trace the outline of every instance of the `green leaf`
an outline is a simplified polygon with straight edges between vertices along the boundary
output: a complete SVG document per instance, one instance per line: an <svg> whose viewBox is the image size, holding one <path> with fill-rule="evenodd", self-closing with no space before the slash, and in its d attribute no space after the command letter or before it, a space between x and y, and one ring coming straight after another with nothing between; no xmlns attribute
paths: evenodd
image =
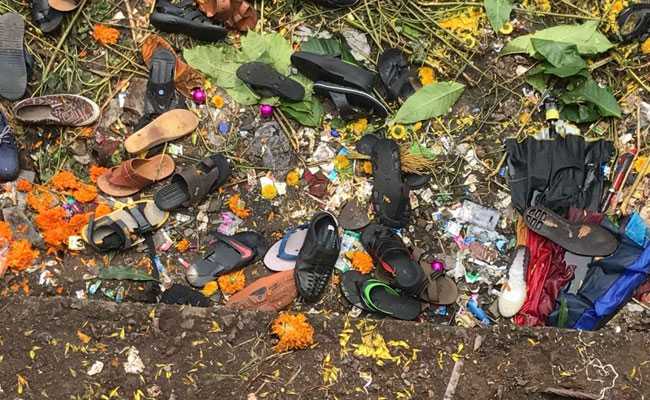
<svg viewBox="0 0 650 400"><path fill-rule="evenodd" d="M581 25L561 25L535 32L534 34L530 34L518 37L508 43L503 49L500 54L501 56L510 54L525 53L532 57L537 53L532 43L533 38L573 44L577 46L578 53L582 55L595 55L606 51L614 46L603 34L598 31L598 21L588 21Z"/></svg>
<svg viewBox="0 0 650 400"><path fill-rule="evenodd" d="M559 99L565 104L577 104L590 103L596 106L601 116L605 117L610 116L621 118L622 113L621 109L616 99L609 88L600 87L595 80L589 78L572 90L564 93Z"/></svg>
<svg viewBox="0 0 650 400"><path fill-rule="evenodd" d="M324 110L319 100L313 97L312 99L294 103L284 103L280 105L280 109L302 125L310 127L319 127L321 123L324 114Z"/></svg>
<svg viewBox="0 0 650 400"><path fill-rule="evenodd" d="M565 43L542 39L533 38L531 42L536 51L550 64L545 67L545 73L555 75L561 77L567 77L575 75L580 71L586 68L587 64L578 53L577 46L573 44Z"/></svg>
<svg viewBox="0 0 650 400"><path fill-rule="evenodd" d="M290 71L291 61L291 56L293 52L291 44L278 33L267 35L265 35L267 40L267 52L270 58L272 64L277 71L284 75L288 75Z"/></svg>
<svg viewBox="0 0 650 400"><path fill-rule="evenodd" d="M247 62L257 61L267 52L267 48L268 44L264 37L260 34L254 31L249 31L246 35L241 37L241 51L245 56Z"/></svg>
<svg viewBox="0 0 650 400"><path fill-rule="evenodd" d="M539 73L531 75L530 74L525 77L525 81L529 84L536 90L542 93L546 91L547 87L547 76L544 75L544 73Z"/></svg>
<svg viewBox="0 0 650 400"><path fill-rule="evenodd" d="M424 146L419 143L413 143L410 148L409 150L410 154L423 157L424 158L431 160L435 159L436 157L432 150Z"/></svg>
<svg viewBox="0 0 650 400"><path fill-rule="evenodd" d="M390 123L391 124L399 123L404 124L409 124L443 115L449 112L450 108L454 105L464 90L464 85L454 82L441 82L425 86L420 89L406 100Z"/></svg>
<svg viewBox="0 0 650 400"><path fill-rule="evenodd" d="M301 51L313 53L321 55L326 55L335 57L339 57L341 54L341 42L337 39L333 38L325 39L315 38L311 38L305 42L301 46Z"/></svg>
<svg viewBox="0 0 650 400"><path fill-rule="evenodd" d="M513 7L511 0L484 0L484 8L485 6L487 16L494 31L497 32L502 28L505 23L509 21L511 12Z"/></svg>
<svg viewBox="0 0 650 400"><path fill-rule="evenodd" d="M150 275L141 270L135 268L125 267L113 267L107 268L100 269L99 275L99 279L106 280L122 280L145 281L155 281L155 279Z"/></svg>
<svg viewBox="0 0 650 400"><path fill-rule="evenodd" d="M570 104L563 107L560 114L562 119L570 121L576 123L589 123L597 121L600 117L597 107L593 104Z"/></svg>

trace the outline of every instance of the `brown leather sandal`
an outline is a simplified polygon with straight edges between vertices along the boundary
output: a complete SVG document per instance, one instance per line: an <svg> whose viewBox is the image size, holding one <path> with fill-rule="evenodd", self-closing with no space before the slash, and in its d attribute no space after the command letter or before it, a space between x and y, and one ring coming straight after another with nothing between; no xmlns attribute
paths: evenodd
<svg viewBox="0 0 650 400"><path fill-rule="evenodd" d="M162 180L170 176L175 171L175 161L168 155L157 155L148 159L134 159L128 160L113 168L98 178L97 185L101 191L111 196L118 197L124 197L132 195L155 182Z"/></svg>

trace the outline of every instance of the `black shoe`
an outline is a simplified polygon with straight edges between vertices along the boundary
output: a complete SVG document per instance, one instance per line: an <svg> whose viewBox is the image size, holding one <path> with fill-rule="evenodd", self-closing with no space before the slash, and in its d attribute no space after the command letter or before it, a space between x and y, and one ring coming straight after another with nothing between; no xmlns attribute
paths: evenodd
<svg viewBox="0 0 650 400"><path fill-rule="evenodd" d="M16 179L19 173L19 166L18 151L13 131L6 116L0 110L0 182L12 181Z"/></svg>
<svg viewBox="0 0 650 400"><path fill-rule="evenodd" d="M294 275L298 292L305 302L314 303L320 299L331 276L340 251L340 240L337 222L331 214L324 212L320 212L313 217L310 223L304 243L297 260Z"/></svg>
<svg viewBox="0 0 650 400"><path fill-rule="evenodd" d="M195 5L194 0L184 0L177 6L166 0L158 0L156 4L155 10L150 19L151 24L162 31L170 33L181 33L198 40L209 42L214 42L222 40L227 36L228 31L222 26L213 24Z"/></svg>
<svg viewBox="0 0 650 400"><path fill-rule="evenodd" d="M334 57L301 51L294 53L291 57L291 61L294 67L301 73L314 82L320 81L351 88L355 88L367 93L371 93L376 79L376 74L372 72Z"/></svg>
<svg viewBox="0 0 650 400"><path fill-rule="evenodd" d="M176 91L174 82L176 61L176 56L170 51L164 48L157 48L153 54L150 65L150 72L146 90L144 110L145 115L159 115L172 109L185 108L182 100Z"/></svg>

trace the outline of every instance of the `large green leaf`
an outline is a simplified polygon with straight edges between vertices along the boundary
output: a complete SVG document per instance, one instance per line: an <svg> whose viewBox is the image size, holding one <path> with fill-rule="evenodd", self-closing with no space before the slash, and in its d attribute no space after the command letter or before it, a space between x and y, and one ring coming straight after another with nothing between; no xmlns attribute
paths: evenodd
<svg viewBox="0 0 650 400"><path fill-rule="evenodd" d="M449 112L450 108L454 105L464 90L464 85L454 82L441 82L425 86L420 89L406 100L397 113L391 123L409 124L443 115Z"/></svg>
<svg viewBox="0 0 650 400"><path fill-rule="evenodd" d="M590 103L595 105L598 109L600 115L604 117L611 116L620 118L622 114L621 109L616 99L609 88L600 87L595 80L589 78L577 86L572 90L564 93L559 99L565 104L579 104Z"/></svg>
<svg viewBox="0 0 650 400"><path fill-rule="evenodd" d="M484 0L484 6L489 20L491 25L495 32L497 32L502 28L505 23L509 21L511 12L513 7L511 0Z"/></svg>
<svg viewBox="0 0 650 400"><path fill-rule="evenodd" d="M597 107L593 104L570 104L564 106L561 111L561 118L575 123L589 123L597 121L600 117Z"/></svg>
<svg viewBox="0 0 650 400"><path fill-rule="evenodd" d="M301 51L313 53L321 55L326 55L335 57L339 57L341 54L341 43L338 39L334 38L330 38L326 39L322 38L311 38L305 42L301 46Z"/></svg>
<svg viewBox="0 0 650 400"><path fill-rule="evenodd" d="M603 34L598 31L598 21L588 21L581 25L561 25L549 28L530 34L519 37L509 42L503 49L499 55L505 55L519 53L526 53L530 56L535 56L537 53L532 43L532 38L543 39L577 45L578 54L585 55L595 55L606 51L614 46Z"/></svg>
<svg viewBox="0 0 650 400"><path fill-rule="evenodd" d="M546 66L545 73L555 75L561 77L567 77L575 75L580 71L586 68L587 65L583 58L578 54L577 45L543 39L533 38L531 41L535 49L550 65Z"/></svg>
<svg viewBox="0 0 650 400"><path fill-rule="evenodd" d="M248 62L259 60L264 54L267 50L268 46L264 36L254 31L249 31L246 35L241 38L241 50L245 57Z"/></svg>
<svg viewBox="0 0 650 400"><path fill-rule="evenodd" d="M277 71L284 75L288 75L290 71L291 61L291 56L293 52L291 44L278 33L273 33L275 34L266 35L267 45L267 53L269 54L272 64Z"/></svg>
<svg viewBox="0 0 650 400"><path fill-rule="evenodd" d="M289 103L289 102L281 104L280 109L294 119L304 126L313 127L320 127L324 113L324 110L320 102L317 98L312 98L301 102Z"/></svg>

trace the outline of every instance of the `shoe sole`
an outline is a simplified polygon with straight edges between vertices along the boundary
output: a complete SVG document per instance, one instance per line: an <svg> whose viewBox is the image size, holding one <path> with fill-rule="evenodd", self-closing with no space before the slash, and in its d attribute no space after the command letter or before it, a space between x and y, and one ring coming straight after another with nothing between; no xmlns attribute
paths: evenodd
<svg viewBox="0 0 650 400"><path fill-rule="evenodd" d="M254 62L242 65L236 72L237 77L249 86L254 92L258 88L269 92L274 96L278 96L295 102L303 100L305 94L304 87L299 83L278 73L277 71L267 64Z"/></svg>
<svg viewBox="0 0 650 400"><path fill-rule="evenodd" d="M200 41L211 42L221 41L227 37L228 31L224 28L215 26L202 28L198 28L195 23L188 23L188 21L183 18L156 12L151 15L150 20L151 24L161 31L169 33L177 33L184 34Z"/></svg>
<svg viewBox="0 0 650 400"><path fill-rule="evenodd" d="M20 98L25 94L27 83L27 70L23 48L24 29L25 27L23 18L18 14L14 13L11 13L0 16L0 96L10 100L16 100Z"/></svg>

